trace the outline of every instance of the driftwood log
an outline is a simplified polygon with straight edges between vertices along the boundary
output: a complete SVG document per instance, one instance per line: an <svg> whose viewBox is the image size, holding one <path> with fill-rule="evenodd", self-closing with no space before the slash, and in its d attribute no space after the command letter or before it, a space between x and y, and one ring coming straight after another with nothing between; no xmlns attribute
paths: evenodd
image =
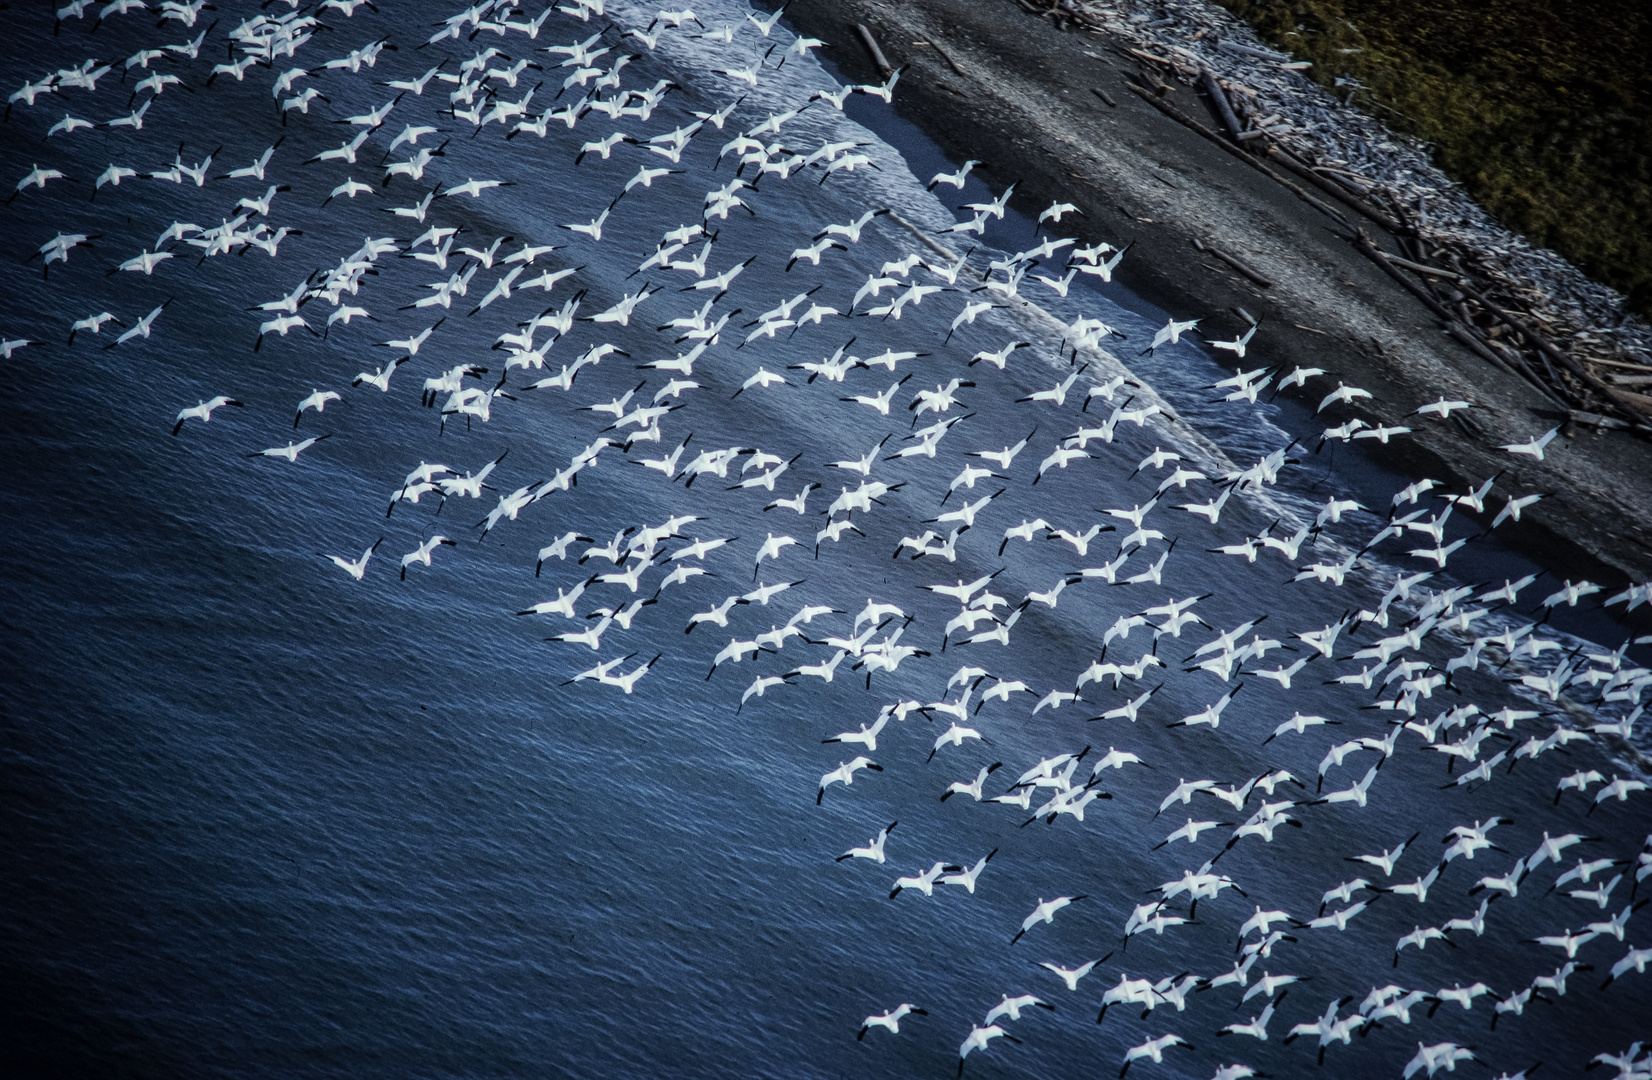
<svg viewBox="0 0 1652 1080"><path fill-rule="evenodd" d="M892 67L872 33L864 24L856 24L855 29L869 53L873 61L886 79L894 72Z"/></svg>

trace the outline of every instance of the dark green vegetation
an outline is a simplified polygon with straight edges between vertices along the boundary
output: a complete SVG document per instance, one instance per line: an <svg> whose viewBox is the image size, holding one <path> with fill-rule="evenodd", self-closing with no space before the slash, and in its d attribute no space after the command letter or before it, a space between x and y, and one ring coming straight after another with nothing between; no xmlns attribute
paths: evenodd
<svg viewBox="0 0 1652 1080"><path fill-rule="evenodd" d="M1354 100L1397 128L1432 144L1437 164L1505 224L1570 259L1592 276L1626 293L1636 311L1652 315L1652 4L1633 0L1218 0L1275 45L1314 62L1310 75L1345 99L1355 79Z"/></svg>

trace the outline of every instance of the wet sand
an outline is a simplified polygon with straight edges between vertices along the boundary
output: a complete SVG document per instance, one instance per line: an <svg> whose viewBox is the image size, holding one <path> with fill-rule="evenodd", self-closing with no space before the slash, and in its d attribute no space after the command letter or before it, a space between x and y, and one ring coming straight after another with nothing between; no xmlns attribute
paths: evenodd
<svg viewBox="0 0 1652 1080"><path fill-rule="evenodd" d="M1116 274L1121 284L1180 318L1203 316L1216 335L1243 328L1235 307L1262 320L1247 364L1321 367L1331 374L1290 392L1311 411L1339 380L1372 391L1373 399L1299 421L1304 436L1356 416L1374 424L1408 424L1414 433L1359 448L1380 466L1442 481L1447 490L1464 491L1501 472L1483 515L1470 515L1486 526L1509 495L1553 493L1496 532L1502 541L1565 577L1597 581L1613 591L1652 578L1652 445L1636 435L1568 423L1568 414L1525 382L1494 367L1447 335L1439 318L1356 249L1350 229L1241 158L1168 116L1129 88L1139 66L1124 44L1094 32L1065 32L1007 0L793 0L786 14L799 31L831 42L829 56L849 78L871 83L883 79L853 27L864 23L894 66L905 66L894 106L958 160L977 158L994 191L1018 182L1013 204L1034 214L1057 199L1077 204L1084 216L1063 219L1062 232L1088 242L1134 243ZM1220 125L1210 101L1191 88L1174 84L1165 97L1180 112L1212 128ZM1479 403L1463 423L1405 416L1442 396ZM1500 444L1522 442L1562 425L1543 462L1501 451ZM1392 235L1343 205L1332 206L1384 251L1400 253ZM1263 287L1210 251L1233 257L1269 284ZM1150 378L1153 360L1131 357L1129 361Z"/></svg>

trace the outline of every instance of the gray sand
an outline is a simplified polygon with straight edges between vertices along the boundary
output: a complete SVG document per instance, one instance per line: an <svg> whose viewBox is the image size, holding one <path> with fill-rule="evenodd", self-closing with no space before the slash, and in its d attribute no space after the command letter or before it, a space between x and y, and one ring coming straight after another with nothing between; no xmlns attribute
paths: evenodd
<svg viewBox="0 0 1652 1080"><path fill-rule="evenodd" d="M1119 270L1119 282L1179 317L1228 315L1240 306L1264 322L1254 345L1266 363L1314 365L1375 395L1368 409L1324 414L1336 423L1354 414L1374 423L1410 423L1415 433L1366 448L1381 465L1438 479L1459 492L1503 471L1488 505L1500 507L1506 495L1554 493L1498 532L1502 539L1566 576L1611 583L1652 579L1652 444L1633 435L1567 424L1542 463L1503 452L1499 445L1524 441L1568 420L1566 414L1522 381L1498 370L1448 336L1436 316L1355 249L1350 231L1241 159L1160 112L1127 87L1138 66L1120 44L1099 33L1062 31L1005 0L793 0L787 14L800 31L831 41L830 57L851 79L882 81L852 26L867 24L894 66L906 65L894 105L957 159L978 158L994 190L1019 181L1014 204L1036 213L1056 198L1076 204L1086 216L1062 221L1063 231L1089 241L1135 242ZM1442 395L1480 403L1467 425L1403 416ZM1167 97L1184 113L1211 127L1220 125L1206 99L1179 85ZM1241 260L1272 284L1263 289L1193 244L1196 240ZM1337 206L1383 250L1399 253L1393 239L1370 220ZM1312 408L1330 387L1319 380L1297 393Z"/></svg>

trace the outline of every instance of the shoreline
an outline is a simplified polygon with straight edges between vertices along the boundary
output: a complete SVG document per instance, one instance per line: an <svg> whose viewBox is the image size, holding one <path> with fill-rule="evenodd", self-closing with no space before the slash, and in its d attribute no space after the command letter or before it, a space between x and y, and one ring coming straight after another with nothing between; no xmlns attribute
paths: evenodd
<svg viewBox="0 0 1652 1080"><path fill-rule="evenodd" d="M883 78L855 27L865 25L893 67L905 66L894 107L955 159L982 158L978 171L998 190L1018 182L1014 203L1034 214L1056 199L1075 203L1084 214L1061 231L1087 242L1135 243L1116 274L1121 285L1176 315L1244 326L1232 311L1252 312L1261 323L1255 344L1265 363L1322 367L1331 373L1293 392L1310 410L1337 379L1373 392L1365 407L1336 406L1320 415L1325 427L1357 417L1372 425L1408 423L1413 433L1363 449L1377 466L1437 478L1450 490L1469 490L1500 473L1484 514L1468 515L1484 528L1507 497L1542 492L1548 496L1497 530L1500 542L1566 577L1585 577L1616 590L1652 577L1652 441L1625 432L1576 422L1581 416L1503 364L1495 367L1483 344L1447 322L1384 257L1407 257L1394 235L1317 183L1256 161L1187 125L1221 126L1212 99L1174 82L1156 95L1131 42L1094 31L1065 32L1011 2L981 4L960 0L792 0L786 15L799 31L833 43L831 59L850 78L872 83ZM1442 395L1476 402L1467 421L1433 422L1405 415ZM1525 441L1558 425L1563 431L1541 462L1503 452L1500 445ZM1358 250L1363 235L1376 251Z"/></svg>

